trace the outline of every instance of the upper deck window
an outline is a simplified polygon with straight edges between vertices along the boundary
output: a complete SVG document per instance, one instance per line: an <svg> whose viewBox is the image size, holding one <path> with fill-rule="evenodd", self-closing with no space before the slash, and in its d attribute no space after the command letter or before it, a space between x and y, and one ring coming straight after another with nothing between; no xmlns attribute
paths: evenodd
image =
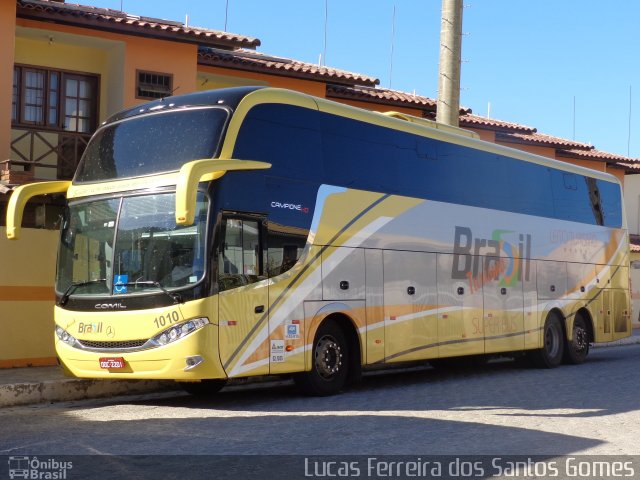
<svg viewBox="0 0 640 480"><path fill-rule="evenodd" d="M215 107L195 108L146 114L107 125L98 130L90 142L82 158L74 179L74 183L86 183L135 177L179 170L184 163L198 159L212 158L216 154L228 115L227 109Z"/></svg>

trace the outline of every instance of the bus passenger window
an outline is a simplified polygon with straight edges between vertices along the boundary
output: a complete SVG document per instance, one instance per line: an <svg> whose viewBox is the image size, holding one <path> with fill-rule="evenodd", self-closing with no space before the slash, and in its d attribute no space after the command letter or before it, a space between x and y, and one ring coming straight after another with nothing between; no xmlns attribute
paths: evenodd
<svg viewBox="0 0 640 480"><path fill-rule="evenodd" d="M268 236L267 273L270 278L284 273L292 268L300 257L306 244L307 232L300 228L283 226L271 221L268 228Z"/></svg>
<svg viewBox="0 0 640 480"><path fill-rule="evenodd" d="M228 218L225 223L224 230L224 237L218 263L220 291L226 290L255 282L264 278L261 274L260 251L260 222L252 220L234 219Z"/></svg>

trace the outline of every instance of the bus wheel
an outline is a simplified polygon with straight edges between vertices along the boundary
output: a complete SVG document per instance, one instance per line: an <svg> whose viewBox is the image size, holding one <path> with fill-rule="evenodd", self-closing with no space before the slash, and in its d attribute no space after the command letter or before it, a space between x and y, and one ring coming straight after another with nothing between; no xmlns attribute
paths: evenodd
<svg viewBox="0 0 640 480"><path fill-rule="evenodd" d="M546 319L543 331L543 347L537 350L531 351L529 355L535 365L541 368L553 368L558 366L562 362L564 347L564 336L561 322L557 314L552 313Z"/></svg>
<svg viewBox="0 0 640 480"><path fill-rule="evenodd" d="M299 374L294 377L296 383L305 394L317 396L324 396L336 394L344 387L348 374L348 366L349 353L346 338L342 330L334 320L327 320L321 325L316 334L313 346L312 359L313 363L310 371Z"/></svg>
<svg viewBox="0 0 640 480"><path fill-rule="evenodd" d="M572 364L580 364L585 361L589 352L590 342L590 336L584 319L580 316L576 316L573 326L572 335L572 340L567 340L565 347L565 362Z"/></svg>
<svg viewBox="0 0 640 480"><path fill-rule="evenodd" d="M181 388L190 394L194 396L206 397L211 396L219 392L226 384L226 380L220 379L210 379L208 380L203 380L199 382L178 382Z"/></svg>

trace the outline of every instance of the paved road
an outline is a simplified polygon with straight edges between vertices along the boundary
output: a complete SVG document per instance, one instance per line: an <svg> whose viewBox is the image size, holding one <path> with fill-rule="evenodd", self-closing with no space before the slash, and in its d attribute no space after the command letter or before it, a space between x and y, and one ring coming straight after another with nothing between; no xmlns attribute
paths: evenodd
<svg viewBox="0 0 640 480"><path fill-rule="evenodd" d="M255 387L223 392L215 399L207 401L180 394L0 409L0 455L74 455L97 454L161 455L192 454L266 454L336 455L343 454L472 455L521 455L640 454L640 345L592 349L589 362L580 366L565 366L552 370L538 370L504 362L462 372L440 371L429 368L366 377L361 385L339 396L324 398L303 398L288 384L266 389Z"/></svg>

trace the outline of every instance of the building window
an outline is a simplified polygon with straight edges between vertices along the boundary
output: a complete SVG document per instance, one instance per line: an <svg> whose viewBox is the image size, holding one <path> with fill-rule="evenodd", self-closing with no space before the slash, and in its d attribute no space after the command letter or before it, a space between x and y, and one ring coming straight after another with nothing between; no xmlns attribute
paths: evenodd
<svg viewBox="0 0 640 480"><path fill-rule="evenodd" d="M64 89L64 130L86 133L92 132L92 99L95 98L94 86L90 80L80 75L66 75Z"/></svg>
<svg viewBox="0 0 640 480"><path fill-rule="evenodd" d="M172 95L172 90L173 76L169 74L137 70L136 96L137 98L146 99L153 99L162 98Z"/></svg>
<svg viewBox="0 0 640 480"><path fill-rule="evenodd" d="M71 72L16 65L14 68L13 85L12 120L13 125L36 126L67 131L83 133L91 133L96 129L97 121L98 76L88 75Z"/></svg>
<svg viewBox="0 0 640 480"><path fill-rule="evenodd" d="M20 80L20 71L18 68L14 68L13 77L13 84L12 107L12 115L11 117L12 123L16 123L18 116L18 101L19 95L18 95Z"/></svg>

